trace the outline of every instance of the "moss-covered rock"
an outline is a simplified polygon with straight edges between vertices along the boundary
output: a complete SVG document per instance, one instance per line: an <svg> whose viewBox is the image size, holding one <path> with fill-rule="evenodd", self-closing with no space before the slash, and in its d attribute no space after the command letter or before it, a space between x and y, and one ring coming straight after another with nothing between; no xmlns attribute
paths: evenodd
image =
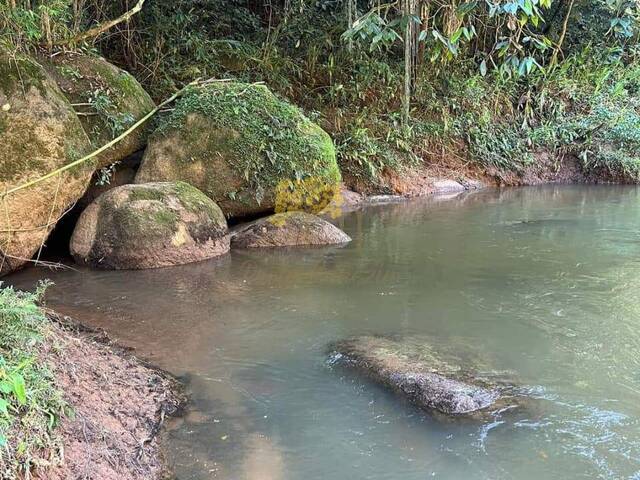
<svg viewBox="0 0 640 480"><path fill-rule="evenodd" d="M284 212L260 219L237 228L232 235L232 247L237 248L248 248L294 246L305 246L339 244L350 242L351 238L336 226L321 218L305 212Z"/></svg>
<svg viewBox="0 0 640 480"><path fill-rule="evenodd" d="M85 155L91 151L90 142L70 104L57 86L40 64L28 57L17 54L0 51L0 190L5 191L40 177ZM95 165L88 163L1 199L3 213L0 217L0 249L3 256L0 273L4 274L16 269L28 261L39 249L58 219L85 191Z"/></svg>
<svg viewBox="0 0 640 480"><path fill-rule="evenodd" d="M277 97L266 86L231 82L221 82L193 88L177 102L174 110L151 137L136 181L142 183L150 181L183 180L197 187L217 202L228 216L236 217L274 210L278 202L292 208L289 201L277 202L277 194L305 199L309 196L290 194L296 189L313 185L312 195L321 203L325 199L327 204L332 195L325 195L324 190L334 191L340 179L333 142L327 133L303 115L299 109ZM314 209L319 210L325 205L313 205ZM295 208L306 209L307 205L300 205Z"/></svg>
<svg viewBox="0 0 640 480"><path fill-rule="evenodd" d="M99 197L82 213L71 238L70 251L77 262L96 268L107 269L134 269L153 268L194 262L218 256L229 251L229 236L225 217L219 207L199 190L183 182L160 182L156 183L124 185L110 190Z"/></svg>
<svg viewBox="0 0 640 480"><path fill-rule="evenodd" d="M74 53L67 53L49 57L42 57L41 62L78 112L80 120L95 149L104 145L127 129L155 107L153 100L133 76L108 62L101 57ZM142 126L114 146L96 157L98 168L112 164L143 148L146 144L150 130L148 124Z"/></svg>

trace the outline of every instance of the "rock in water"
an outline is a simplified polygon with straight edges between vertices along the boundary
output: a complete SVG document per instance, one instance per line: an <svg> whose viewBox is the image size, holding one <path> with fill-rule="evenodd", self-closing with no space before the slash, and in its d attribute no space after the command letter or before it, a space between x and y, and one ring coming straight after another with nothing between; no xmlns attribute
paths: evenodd
<svg viewBox="0 0 640 480"><path fill-rule="evenodd" d="M160 267L194 262L218 256L229 251L229 236L225 217L219 207L199 190L183 182L163 182L157 183L125 185L112 189L98 197L81 215L71 239L70 250L77 262L96 268L107 269L139 269Z"/></svg>
<svg viewBox="0 0 640 480"><path fill-rule="evenodd" d="M95 149L101 147L123 132L155 107L153 100L133 76L108 62L100 56L65 52L51 57L47 56L42 58L42 64L56 82L69 101L78 105L77 109L81 112L80 120ZM115 145L99 155L96 160L96 167L101 168L119 161L145 147L150 130L147 123L137 129Z"/></svg>
<svg viewBox="0 0 640 480"><path fill-rule="evenodd" d="M183 180L198 188L219 204L228 217L238 217L274 211L279 203L284 207L278 211L295 210L319 211L332 199L341 177L332 140L324 130L304 116L300 109L274 95L266 86L233 82L220 82L192 88L176 102L175 108L151 137L136 179L136 183ZM305 202L297 208L291 208L291 201ZM313 205L317 200L325 205ZM297 192L301 187L304 194Z"/></svg>
<svg viewBox="0 0 640 480"><path fill-rule="evenodd" d="M285 212L266 217L238 228L232 235L232 247L237 248L247 248L270 247L324 245L345 243L352 241L350 237L336 226L321 218L305 212Z"/></svg>
<svg viewBox="0 0 640 480"><path fill-rule="evenodd" d="M0 49L0 188L3 192L39 178L91 152L91 144L73 108L41 65L31 58L15 52L5 52ZM91 161L63 173L7 196L3 200L0 228L1 274L5 274L18 268L30 260L45 241L61 215L82 196L90 180L94 167Z"/></svg>
<svg viewBox="0 0 640 480"><path fill-rule="evenodd" d="M400 342L380 337L364 336L339 342L334 347L334 357L341 363L354 368L380 383L400 393L416 405L426 410L436 410L448 415L470 414L491 406L500 398L499 390L466 382L454 378L454 371L434 358L427 349L419 351Z"/></svg>

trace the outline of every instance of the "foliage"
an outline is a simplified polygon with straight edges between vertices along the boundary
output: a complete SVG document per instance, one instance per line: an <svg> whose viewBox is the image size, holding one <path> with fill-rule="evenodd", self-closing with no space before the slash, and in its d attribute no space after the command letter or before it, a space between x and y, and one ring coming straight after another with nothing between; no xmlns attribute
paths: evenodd
<svg viewBox="0 0 640 480"><path fill-rule="evenodd" d="M36 0L32 1L22 0L16 0L15 2L7 1L0 2L0 43L23 49L30 49L39 44L50 43L56 39L66 37L69 31L69 26L72 22L72 0Z"/></svg>
<svg viewBox="0 0 640 480"><path fill-rule="evenodd" d="M111 92L102 88L89 92L88 102L95 111L104 122L109 130L113 139L122 133L134 123L135 119L132 113L118 111L120 110L113 100ZM100 128L96 124L93 137L98 137L100 134Z"/></svg>
<svg viewBox="0 0 640 480"><path fill-rule="evenodd" d="M43 282L34 293L21 292L9 287L0 288L0 443L2 447L0 460L1 476L6 479L28 477L32 467L55 459L58 447L53 429L66 408L61 391L57 388L49 366L40 361L39 352L47 335L47 321L42 311L37 305L43 294L47 284Z"/></svg>

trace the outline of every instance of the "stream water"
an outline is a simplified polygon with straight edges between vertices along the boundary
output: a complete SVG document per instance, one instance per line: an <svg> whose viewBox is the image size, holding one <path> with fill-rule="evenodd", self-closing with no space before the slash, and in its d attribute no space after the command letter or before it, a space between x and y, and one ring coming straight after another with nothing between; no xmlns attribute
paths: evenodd
<svg viewBox="0 0 640 480"><path fill-rule="evenodd" d="M94 325L104 327L123 344L136 348L138 354L184 379L192 399L186 417L172 422L168 435L168 456L179 480L224 479L245 480L412 479L640 479L640 188L606 186L544 187L478 192L446 200L423 200L371 208L346 215L337 222L354 240L343 248L238 251L218 260L159 270L117 272L25 270L7 280L24 289L45 275L56 283L48 292L48 305ZM481 351L495 369L506 370L529 397L526 408L516 414L500 413L482 422L443 422L408 405L378 386L327 365L326 346L337 339L359 334L421 335L448 349Z"/></svg>

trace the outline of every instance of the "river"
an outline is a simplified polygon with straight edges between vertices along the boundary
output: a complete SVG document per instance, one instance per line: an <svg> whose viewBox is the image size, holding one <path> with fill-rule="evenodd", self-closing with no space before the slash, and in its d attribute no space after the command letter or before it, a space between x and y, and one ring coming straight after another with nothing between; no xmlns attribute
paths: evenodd
<svg viewBox="0 0 640 480"><path fill-rule="evenodd" d="M47 296L48 305L91 325L103 327L123 344L135 348L138 355L182 378L192 398L185 418L171 421L167 435L168 457L178 479L288 480L541 479L640 479L640 188L613 186L546 186L483 191L448 199L427 199L370 208L345 215L336 221L354 240L342 248L236 251L218 260L158 270L109 272L25 270L7 279L20 288L31 288L39 277L55 281ZM364 334L419 336L451 350L480 352L495 369L506 371L529 397L528 407L516 414L498 413L482 422L444 421L412 407L377 385L327 365L327 346L340 338Z"/></svg>

